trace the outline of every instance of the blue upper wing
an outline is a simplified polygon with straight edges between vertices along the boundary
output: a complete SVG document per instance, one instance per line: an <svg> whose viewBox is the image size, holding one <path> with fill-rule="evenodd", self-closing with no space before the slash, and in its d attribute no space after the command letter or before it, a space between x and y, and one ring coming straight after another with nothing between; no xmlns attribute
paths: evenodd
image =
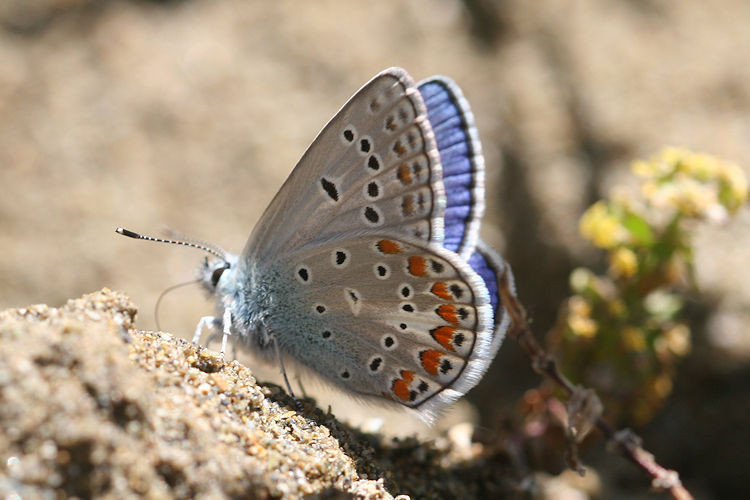
<svg viewBox="0 0 750 500"><path fill-rule="evenodd" d="M419 83L418 87L426 105L429 119L435 135L443 169L443 180L447 201L444 219L445 223L445 236L443 246L467 259L471 256L477 241L480 220L484 210L484 162L480 143L470 108L459 87L450 79L439 75Z"/></svg>

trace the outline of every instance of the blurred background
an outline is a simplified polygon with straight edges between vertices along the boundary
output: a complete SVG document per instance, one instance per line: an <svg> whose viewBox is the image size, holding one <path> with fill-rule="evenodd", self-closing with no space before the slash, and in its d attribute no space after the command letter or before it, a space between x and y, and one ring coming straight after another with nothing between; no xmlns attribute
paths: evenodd
<svg viewBox="0 0 750 500"><path fill-rule="evenodd" d="M426 0L371 2L361 8L342 1L182 1L0 0L0 308L42 303L56 305L105 286L126 291L139 307L139 327L154 330L153 309L158 296L167 286L192 279L203 255L197 251L124 239L113 232L118 225L156 236L167 227L238 253L261 213L321 127L360 86L385 67L402 65L417 80L440 73L457 80L471 104L484 146L488 173L487 208L482 236L502 252L515 270L519 295L531 314L540 339L555 323L561 301L570 294L568 275L578 265L605 268L602 253L580 237L577 222L585 208L614 188L633 184L629 163L673 144L738 162L747 173L750 160L750 3L740 0L706 3L700 0L497 0ZM693 297L693 352L679 367L673 394L653 419L638 430L665 465L676 468L701 498L724 498L740 489L748 461L750 398L750 276L747 266L750 246L750 215L746 208L723 227L696 227L696 275L701 294ZM518 346L508 340L487 377L458 410L491 430L511 422L521 396L539 383ZM214 310L199 289L187 287L166 295L160 311L161 328L189 338L199 317ZM597 468L618 478L639 477L621 458L605 456L600 441L583 458ZM333 396L333 412L344 418L355 412Z"/></svg>

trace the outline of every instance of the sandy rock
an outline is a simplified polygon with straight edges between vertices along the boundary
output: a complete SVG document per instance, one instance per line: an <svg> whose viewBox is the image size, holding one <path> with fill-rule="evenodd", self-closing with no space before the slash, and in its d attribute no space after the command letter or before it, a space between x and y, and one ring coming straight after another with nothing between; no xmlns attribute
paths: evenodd
<svg viewBox="0 0 750 500"><path fill-rule="evenodd" d="M7 460L7 475L0 478L0 490L27 498L50 494L88 498L109 495L116 497L281 497L296 498L330 489L354 493L361 498L391 498L381 482L361 480L352 459L344 453L328 429L267 398L249 371L237 363L224 363L217 354L165 333L139 332L133 328L136 309L125 295L105 289L55 308L39 305L0 313L0 418L0 451Z"/></svg>

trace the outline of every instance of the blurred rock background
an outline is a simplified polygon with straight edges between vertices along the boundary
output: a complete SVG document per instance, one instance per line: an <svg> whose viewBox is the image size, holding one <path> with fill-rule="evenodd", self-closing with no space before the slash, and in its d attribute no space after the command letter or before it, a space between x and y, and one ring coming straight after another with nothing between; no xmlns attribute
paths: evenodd
<svg viewBox="0 0 750 500"><path fill-rule="evenodd" d="M577 219L586 207L614 187L634 182L627 171L631 160L649 156L665 145L683 146L750 166L750 4L741 0L707 3L697 0L577 0L561 1L422 0L357 4L338 1L185 1L1 0L0 15L0 308L44 302L54 306L106 285L127 292L140 309L139 327L155 329L152 311L159 293L169 285L190 280L202 255L194 251L127 240L113 233L117 225L155 235L167 227L239 252L256 220L317 132L351 94L377 72L394 64L406 68L417 80L440 72L457 80L473 107L489 167L484 238L501 250L514 268L520 296L529 309L540 337L554 324L559 304L568 293L568 272L577 265L596 263L602 255L578 236ZM664 464L678 469L701 498L725 498L741 490L750 433L746 417L750 412L750 283L747 266L750 243L750 215L746 209L726 227L698 229L696 260L701 296L694 297L694 352L681 368L673 397L648 428L639 430ZM519 395L538 384L518 347L508 341L486 379L471 394L484 425L491 429L515 408ZM213 310L197 288L183 288L166 296L160 311L162 329L190 336L199 317ZM601 443L586 459L605 470L616 468L621 459L599 457ZM334 411L344 418L349 410L334 396Z"/></svg>

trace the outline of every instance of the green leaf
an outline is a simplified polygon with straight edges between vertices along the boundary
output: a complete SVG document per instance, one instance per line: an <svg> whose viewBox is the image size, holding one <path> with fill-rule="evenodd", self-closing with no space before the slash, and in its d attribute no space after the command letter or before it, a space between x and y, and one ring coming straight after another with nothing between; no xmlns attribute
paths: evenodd
<svg viewBox="0 0 750 500"><path fill-rule="evenodd" d="M627 212L624 217L622 224L631 234L637 243L644 246L651 246L654 241L654 235L650 224L642 217L632 212Z"/></svg>

